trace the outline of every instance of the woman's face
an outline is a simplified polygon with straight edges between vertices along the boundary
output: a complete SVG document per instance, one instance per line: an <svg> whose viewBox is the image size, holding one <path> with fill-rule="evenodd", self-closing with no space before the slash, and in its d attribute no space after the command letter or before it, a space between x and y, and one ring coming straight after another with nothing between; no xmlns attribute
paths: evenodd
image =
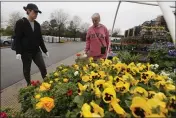
<svg viewBox="0 0 176 118"><path fill-rule="evenodd" d="M96 17L92 18L93 25L95 26L95 27L99 25L100 19L99 17Z"/></svg>
<svg viewBox="0 0 176 118"><path fill-rule="evenodd" d="M35 19L37 18L38 14L39 13L33 10L29 10L28 13L30 14L28 14L30 18Z"/></svg>

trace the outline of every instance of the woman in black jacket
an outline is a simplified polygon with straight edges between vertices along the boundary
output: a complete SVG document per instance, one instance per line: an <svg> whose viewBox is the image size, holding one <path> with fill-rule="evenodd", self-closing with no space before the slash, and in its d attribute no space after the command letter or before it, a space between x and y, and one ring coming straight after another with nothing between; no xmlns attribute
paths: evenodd
<svg viewBox="0 0 176 118"><path fill-rule="evenodd" d="M23 64L23 73L27 83L27 85L30 85L31 78L30 74L32 59L34 62L38 67L41 73L43 79L46 77L47 73L46 67L43 59L41 49L40 51L40 47L44 53L49 57L49 54L47 50L42 37L40 24L36 21L35 20L37 17L38 13L42 13L41 12L35 4L28 4L27 7L23 7L26 12L27 12L28 18L23 18L17 21L15 31L16 38L15 42L16 46L16 59L22 60Z"/></svg>

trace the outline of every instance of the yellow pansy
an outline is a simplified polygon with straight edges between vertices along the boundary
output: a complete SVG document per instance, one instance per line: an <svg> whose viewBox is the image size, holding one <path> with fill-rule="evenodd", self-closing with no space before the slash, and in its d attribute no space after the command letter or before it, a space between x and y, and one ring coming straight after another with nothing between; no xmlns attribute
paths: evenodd
<svg viewBox="0 0 176 118"><path fill-rule="evenodd" d="M39 94L38 94L34 97L37 99L38 99L42 96Z"/></svg>
<svg viewBox="0 0 176 118"><path fill-rule="evenodd" d="M93 113L92 114L92 118L102 118L99 114Z"/></svg>
<svg viewBox="0 0 176 118"><path fill-rule="evenodd" d="M83 71L87 71L89 69L85 66L83 66Z"/></svg>
<svg viewBox="0 0 176 118"><path fill-rule="evenodd" d="M116 57L113 57L112 61L115 62L119 61L119 58L115 56Z"/></svg>
<svg viewBox="0 0 176 118"><path fill-rule="evenodd" d="M175 91L176 89L175 85L171 84L166 84L165 86L165 90L170 91Z"/></svg>
<svg viewBox="0 0 176 118"><path fill-rule="evenodd" d="M159 92L155 94L153 98L157 99L161 101L168 99L167 98L164 93L160 92Z"/></svg>
<svg viewBox="0 0 176 118"><path fill-rule="evenodd" d="M164 77L164 76L157 75L152 79L160 81L165 80Z"/></svg>
<svg viewBox="0 0 176 118"><path fill-rule="evenodd" d="M69 69L63 69L62 72L65 72Z"/></svg>
<svg viewBox="0 0 176 118"><path fill-rule="evenodd" d="M56 77L60 76L59 75L58 72L55 72L54 75Z"/></svg>
<svg viewBox="0 0 176 118"><path fill-rule="evenodd" d="M103 99L105 103L109 103L113 100L111 99L116 99L116 93L114 89L114 88L109 87L111 88L106 88L103 92Z"/></svg>
<svg viewBox="0 0 176 118"><path fill-rule="evenodd" d="M95 88L95 93L96 97L101 98L101 92L99 88Z"/></svg>
<svg viewBox="0 0 176 118"><path fill-rule="evenodd" d="M95 87L102 88L104 83L105 83L105 80L96 80L95 83Z"/></svg>
<svg viewBox="0 0 176 118"><path fill-rule="evenodd" d="M84 85L84 86L80 83L78 83L78 94L81 95L83 94L81 93L87 89L87 85Z"/></svg>
<svg viewBox="0 0 176 118"><path fill-rule="evenodd" d="M126 81L126 78L122 78L118 76L115 76L114 78L115 82L124 81L122 82Z"/></svg>
<svg viewBox="0 0 176 118"><path fill-rule="evenodd" d="M155 108L159 107L161 112L163 113L167 113L168 110L166 108L166 103L154 98L150 99L147 101L147 103L148 105L151 110L153 109L157 109Z"/></svg>
<svg viewBox="0 0 176 118"><path fill-rule="evenodd" d="M169 103L168 108L170 111L175 111L176 107L176 96L171 96L169 99Z"/></svg>
<svg viewBox="0 0 176 118"><path fill-rule="evenodd" d="M65 79L64 77L63 82L67 83L69 81L66 77Z"/></svg>
<svg viewBox="0 0 176 118"><path fill-rule="evenodd" d="M52 81L48 82L51 84L54 82Z"/></svg>
<svg viewBox="0 0 176 118"><path fill-rule="evenodd" d="M131 103L130 110L131 110L134 117L139 117L143 118L151 114L151 112L150 108L147 103L146 99L145 99L141 97L134 97L132 100L132 105Z"/></svg>
<svg viewBox="0 0 176 118"><path fill-rule="evenodd" d="M53 109L55 105L54 104L54 100L52 98L48 97L45 97L41 98L39 103L36 104L36 109L41 109L42 108L46 110L48 112L49 112Z"/></svg>
<svg viewBox="0 0 176 118"><path fill-rule="evenodd" d="M94 63L90 63L91 66L95 68L96 67L98 67L98 64Z"/></svg>
<svg viewBox="0 0 176 118"><path fill-rule="evenodd" d="M74 67L77 71L79 69L79 65L75 64L74 63Z"/></svg>
<svg viewBox="0 0 176 118"><path fill-rule="evenodd" d="M41 85L39 90L41 91L45 91L50 89L51 85L51 84L45 82L44 81Z"/></svg>
<svg viewBox="0 0 176 118"><path fill-rule="evenodd" d="M116 83L116 91L118 92L125 93L129 91L130 84L129 83L120 81L121 82Z"/></svg>
<svg viewBox="0 0 176 118"><path fill-rule="evenodd" d="M93 63L93 58L91 56L89 59L90 64L92 61Z"/></svg>
<svg viewBox="0 0 176 118"><path fill-rule="evenodd" d="M116 68L118 75L120 73L121 74L125 74L125 73L127 70L127 65L122 63L117 63L114 67L115 70Z"/></svg>
<svg viewBox="0 0 176 118"><path fill-rule="evenodd" d="M126 113L122 107L118 104L116 99L112 99L111 104L112 107L116 113L120 115L125 116Z"/></svg>
<svg viewBox="0 0 176 118"><path fill-rule="evenodd" d="M133 94L137 94L145 97L148 97L148 93L144 88L140 87L136 87L132 92Z"/></svg>
<svg viewBox="0 0 176 118"><path fill-rule="evenodd" d="M113 82L114 79L113 76L108 76L108 81Z"/></svg>
<svg viewBox="0 0 176 118"><path fill-rule="evenodd" d="M85 75L86 76L82 76L82 81L86 82L90 81L90 80L89 76Z"/></svg>
<svg viewBox="0 0 176 118"><path fill-rule="evenodd" d="M148 98L153 98L155 96L156 92L154 91L148 91Z"/></svg>
<svg viewBox="0 0 176 118"><path fill-rule="evenodd" d="M101 78L102 79L103 79L107 76L106 75L104 71L100 71L98 72Z"/></svg>
<svg viewBox="0 0 176 118"><path fill-rule="evenodd" d="M93 71L91 71L90 76L90 80L94 79L99 78L99 77L98 73L96 73Z"/></svg>
<svg viewBox="0 0 176 118"><path fill-rule="evenodd" d="M105 82L103 85L104 90L106 88L114 88L113 84L110 82Z"/></svg>
<svg viewBox="0 0 176 118"><path fill-rule="evenodd" d="M42 109L43 105L43 103L42 102L38 102L36 105L36 109Z"/></svg>
<svg viewBox="0 0 176 118"><path fill-rule="evenodd" d="M86 102L85 105L84 103L81 109L83 117L87 117L91 118L92 116L91 109L90 104L89 106Z"/></svg>
<svg viewBox="0 0 176 118"><path fill-rule="evenodd" d="M56 77L55 82L58 82L59 80L59 78L57 78Z"/></svg>
<svg viewBox="0 0 176 118"><path fill-rule="evenodd" d="M112 64L112 61L107 59L105 59L105 60L102 64L102 66L108 66Z"/></svg>
<svg viewBox="0 0 176 118"><path fill-rule="evenodd" d="M161 80L163 81L159 81L154 84L158 89L163 88L164 89L166 82L165 80Z"/></svg>
<svg viewBox="0 0 176 118"><path fill-rule="evenodd" d="M94 113L99 114L100 114L101 117L104 117L104 109L102 108L97 104L93 101L90 103L93 108Z"/></svg>

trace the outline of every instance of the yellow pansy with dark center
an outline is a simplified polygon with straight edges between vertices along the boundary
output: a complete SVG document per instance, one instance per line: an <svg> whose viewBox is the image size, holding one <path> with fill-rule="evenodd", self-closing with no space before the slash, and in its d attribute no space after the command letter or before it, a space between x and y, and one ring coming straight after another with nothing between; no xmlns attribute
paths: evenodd
<svg viewBox="0 0 176 118"><path fill-rule="evenodd" d="M137 94L145 97L148 97L148 93L144 88L140 87L136 87L132 92L133 94Z"/></svg>
<svg viewBox="0 0 176 118"><path fill-rule="evenodd" d="M170 98L170 102L169 107L171 110L176 110L176 97L174 96Z"/></svg>
<svg viewBox="0 0 176 118"><path fill-rule="evenodd" d="M126 93L128 91L129 91L130 84L129 83L120 81L121 82L116 83L116 90L117 92Z"/></svg>
<svg viewBox="0 0 176 118"><path fill-rule="evenodd" d="M118 70L117 71L117 73L122 73L122 74L126 71L127 65L122 63L116 63L118 64L114 65L114 69Z"/></svg>
<svg viewBox="0 0 176 118"><path fill-rule="evenodd" d="M149 74L142 73L141 78L145 80L147 79L148 75Z"/></svg>
<svg viewBox="0 0 176 118"><path fill-rule="evenodd" d="M99 78L99 74L92 71L90 75L90 79L93 80L91 79L95 79Z"/></svg>
<svg viewBox="0 0 176 118"><path fill-rule="evenodd" d="M117 82L122 81L124 80L120 77L118 76L117 76L113 79Z"/></svg>
<svg viewBox="0 0 176 118"><path fill-rule="evenodd" d="M134 112L136 115L141 117L142 118L146 117L145 116L145 111L142 109L138 107L136 107Z"/></svg>
<svg viewBox="0 0 176 118"><path fill-rule="evenodd" d="M82 95L83 94L81 93L87 89L87 85L84 85L84 86L80 83L78 83L78 95Z"/></svg>
<svg viewBox="0 0 176 118"><path fill-rule="evenodd" d="M115 88L108 87L110 88L106 88L103 92L103 99L105 103L110 103L112 99L116 99L116 93L114 89Z"/></svg>
<svg viewBox="0 0 176 118"><path fill-rule="evenodd" d="M148 91L148 97L149 99L154 97L156 93L155 91Z"/></svg>
<svg viewBox="0 0 176 118"><path fill-rule="evenodd" d="M150 114L151 114L151 110L148 104L147 103L146 99L142 97L134 97L132 100L132 105L131 103L130 110L131 110L134 117L139 117L143 118Z"/></svg>
<svg viewBox="0 0 176 118"><path fill-rule="evenodd" d="M101 79L103 79L107 76L106 75L104 71L99 71L98 74L100 75Z"/></svg>
<svg viewBox="0 0 176 118"><path fill-rule="evenodd" d="M127 68L127 72L130 73L131 71L131 69L129 68Z"/></svg>

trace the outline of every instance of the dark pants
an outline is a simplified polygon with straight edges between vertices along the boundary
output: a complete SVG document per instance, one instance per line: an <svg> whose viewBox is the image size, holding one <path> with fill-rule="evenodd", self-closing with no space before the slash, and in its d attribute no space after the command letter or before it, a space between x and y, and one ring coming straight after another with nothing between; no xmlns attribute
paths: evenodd
<svg viewBox="0 0 176 118"><path fill-rule="evenodd" d="M23 53L22 55L23 69L23 73L26 81L28 85L30 85L31 77L30 73L31 69L31 64L33 59L34 62L38 67L41 73L43 79L46 77L47 73L46 67L42 56L42 52L40 51L36 53Z"/></svg>

